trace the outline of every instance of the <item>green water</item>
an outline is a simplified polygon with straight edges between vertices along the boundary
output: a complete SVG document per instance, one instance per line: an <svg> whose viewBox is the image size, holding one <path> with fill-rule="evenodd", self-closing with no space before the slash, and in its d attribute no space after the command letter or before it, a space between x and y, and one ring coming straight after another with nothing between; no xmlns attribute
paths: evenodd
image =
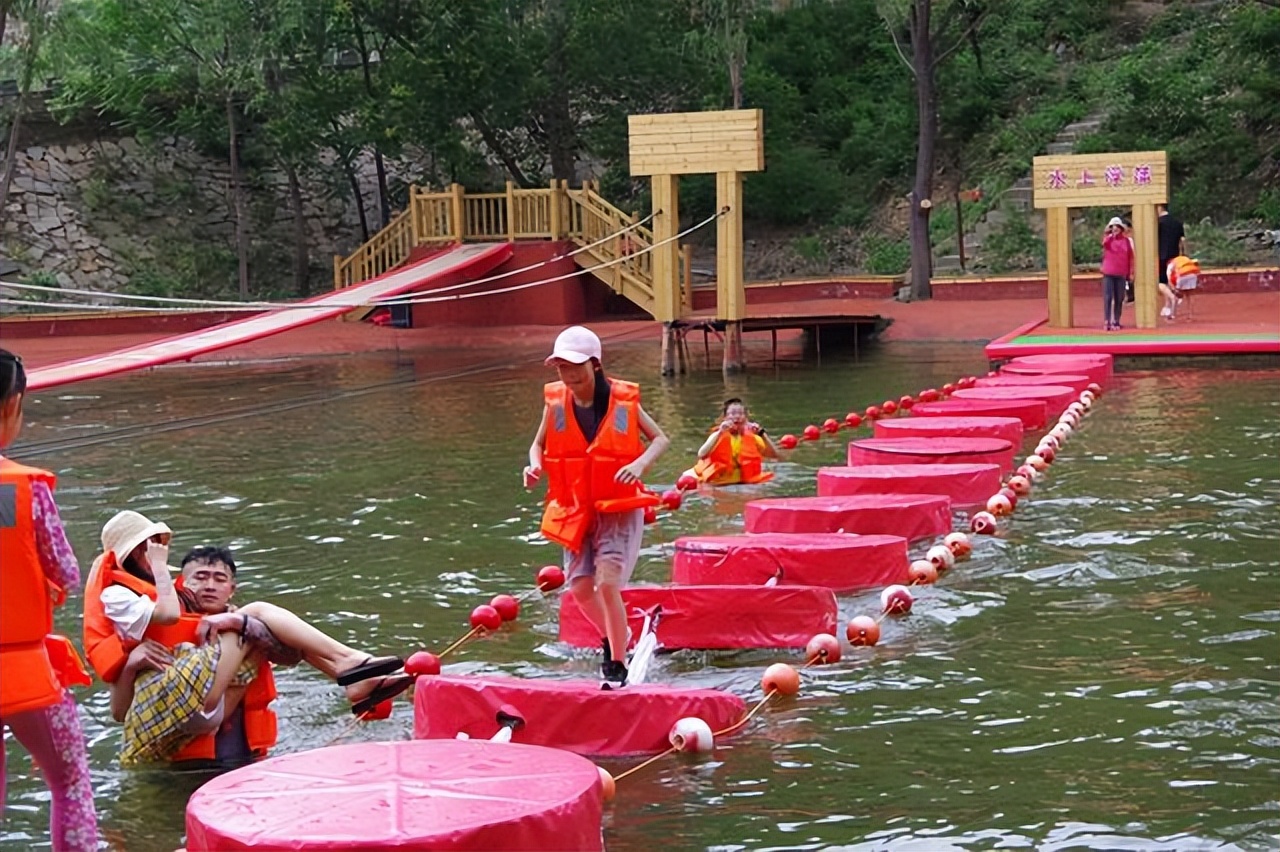
<svg viewBox="0 0 1280 852"><path fill-rule="evenodd" d="M1280 371L1160 371L1123 374L1002 538L978 540L974 558L922 593L911 617L887 624L882 643L808 676L800 697L771 706L706 761L669 758L623 781L604 821L608 848L814 849L1090 848L1157 849L1272 848L1280 844L1280 579L1276 578L1280 526ZM24 442L79 441L28 459L60 473L59 502L86 572L101 524L117 509L134 508L171 524L176 552L210 540L233 544L242 564L239 601L264 598L294 609L347 643L386 652L440 647L463 632L468 611L495 593L526 589L534 567L557 559L553 549L533 539L539 509L518 480L548 372L535 352L515 348L450 357L389 355L166 369L41 395L30 403ZM722 396L742 394L773 434L985 368L979 346L884 345L860 357L762 367L727 385L716 370L662 383L653 369L654 345L605 345L614 371L643 383L646 406L674 439L649 481L668 484L691 459ZM79 690L103 831L124 850L171 850L182 842L185 799L208 776L121 771L113 764L119 741L103 689ZM596 660L555 644L555 610L549 601L529 606L516 629L463 649L450 670L594 675ZM349 713L339 690L306 667L279 673L280 754L323 745L345 729ZM648 530L637 581L663 582L673 539L684 533L740 530L743 495L691 497L681 511ZM47 848L47 799L21 746L7 742L9 794L0 850ZM685 654L661 658L655 678L690 685L724 684L752 700L763 665L790 653ZM815 467L842 461L844 436L794 451L769 494L812 494ZM411 707L402 701L392 719L360 728L348 740L408 738ZM181 420L316 398L326 401L178 430ZM841 597L841 617L876 612L876 592ZM58 620L78 638L78 600Z"/></svg>

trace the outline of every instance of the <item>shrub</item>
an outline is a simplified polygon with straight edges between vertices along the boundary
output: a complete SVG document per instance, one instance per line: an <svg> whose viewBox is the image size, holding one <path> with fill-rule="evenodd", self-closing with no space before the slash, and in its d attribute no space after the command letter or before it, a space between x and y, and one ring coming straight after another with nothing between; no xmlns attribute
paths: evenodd
<svg viewBox="0 0 1280 852"><path fill-rule="evenodd" d="M866 268L871 274L886 275L896 275L904 273L910 267L910 244L908 240L893 241L877 235L871 235L864 244L866 251Z"/></svg>

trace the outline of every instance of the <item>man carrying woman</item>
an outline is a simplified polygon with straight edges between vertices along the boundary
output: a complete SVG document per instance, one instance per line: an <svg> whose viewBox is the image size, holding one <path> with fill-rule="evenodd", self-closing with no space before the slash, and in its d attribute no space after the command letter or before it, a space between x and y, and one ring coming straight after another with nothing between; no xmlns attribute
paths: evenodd
<svg viewBox="0 0 1280 852"><path fill-rule="evenodd" d="M103 553L96 559L85 590L85 647L92 667L112 688L112 715L124 723L123 765L187 758L186 748L199 738L212 737L243 702L245 711L245 731L251 752L264 753L275 741L274 716L264 715L275 690L266 686L265 662L292 664L301 659L344 686L354 714L362 716L409 687L413 679L399 672L403 662L397 657L374 658L338 642L285 609L263 602L250 603L234 611L208 612L205 607L226 609L232 585L222 597L194 575L211 562L208 552L185 560L182 579L176 584L167 565L170 528L132 511L121 511L102 530ZM214 553L217 562L234 574L234 565L224 564L229 555ZM208 757L218 749L205 746L194 757Z"/></svg>

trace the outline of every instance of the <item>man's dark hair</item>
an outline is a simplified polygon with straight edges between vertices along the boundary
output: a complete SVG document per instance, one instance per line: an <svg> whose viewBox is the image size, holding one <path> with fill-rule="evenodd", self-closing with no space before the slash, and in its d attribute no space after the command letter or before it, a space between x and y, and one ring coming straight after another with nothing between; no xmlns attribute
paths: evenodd
<svg viewBox="0 0 1280 852"><path fill-rule="evenodd" d="M181 567L184 571L188 564L193 562L206 563L220 562L229 569L233 578L237 575L237 567L232 552L229 548L222 546L205 545L195 547L184 556L181 563Z"/></svg>
<svg viewBox="0 0 1280 852"><path fill-rule="evenodd" d="M20 357L5 349L0 349L0 402L6 401L11 398L25 393L27 380L25 371Z"/></svg>
<svg viewBox="0 0 1280 852"><path fill-rule="evenodd" d="M725 400L722 407L722 415L727 414L728 408L735 404L743 405L745 410L745 405L741 398L734 397Z"/></svg>

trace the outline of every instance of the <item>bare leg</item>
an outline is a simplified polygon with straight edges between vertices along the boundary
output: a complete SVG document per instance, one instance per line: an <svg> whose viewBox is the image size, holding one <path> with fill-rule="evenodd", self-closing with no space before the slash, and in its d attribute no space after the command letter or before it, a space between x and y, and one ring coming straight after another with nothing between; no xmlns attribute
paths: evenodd
<svg viewBox="0 0 1280 852"><path fill-rule="evenodd" d="M212 686L206 696L204 704L204 713L211 713L232 687L237 671L246 659L254 658L256 650L250 646L241 644L239 636L230 632L219 633L218 640L221 650Z"/></svg>
<svg viewBox="0 0 1280 852"><path fill-rule="evenodd" d="M595 578L591 576L580 576L571 581L570 590L583 613L601 636L606 636L605 617L596 594Z"/></svg>
<svg viewBox="0 0 1280 852"><path fill-rule="evenodd" d="M613 561L598 561L596 567L595 600L603 616L604 632L609 641L613 660L621 662L625 661L628 641L628 630L625 607L621 594L622 565Z"/></svg>

